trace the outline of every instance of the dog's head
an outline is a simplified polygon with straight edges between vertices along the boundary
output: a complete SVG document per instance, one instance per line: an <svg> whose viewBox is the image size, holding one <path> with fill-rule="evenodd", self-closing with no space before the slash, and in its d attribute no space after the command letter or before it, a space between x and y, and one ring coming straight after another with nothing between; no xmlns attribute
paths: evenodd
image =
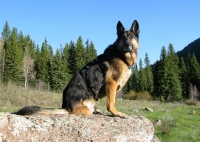
<svg viewBox="0 0 200 142"><path fill-rule="evenodd" d="M117 33L118 37L115 43L114 43L120 51L124 54L127 61L127 62L131 62L132 59L132 63L130 63L130 65L134 65L136 62L137 56L137 52L139 45L139 44L138 40L140 31L139 29L139 25L137 21L138 20L134 20L134 21L131 26L130 30L125 30L125 29L121 22L119 21L117 25Z"/></svg>

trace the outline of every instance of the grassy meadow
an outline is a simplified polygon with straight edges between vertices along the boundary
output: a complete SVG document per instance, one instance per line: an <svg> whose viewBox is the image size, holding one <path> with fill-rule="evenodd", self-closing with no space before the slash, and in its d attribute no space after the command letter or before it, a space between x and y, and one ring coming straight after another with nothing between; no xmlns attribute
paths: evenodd
<svg viewBox="0 0 200 142"><path fill-rule="evenodd" d="M160 126L155 124L155 135L163 142L200 142L200 105L194 106L190 106L183 103L182 104L178 103L164 103L149 101L126 100L118 99L116 101L116 106L117 110L122 112L128 115L140 115L144 116L154 123L156 120L160 120L162 122ZM98 108L100 108L104 113L108 113L105 108L106 103L105 99L98 101ZM143 108L147 108L146 107L152 108L154 112L147 111Z"/></svg>
<svg viewBox="0 0 200 142"><path fill-rule="evenodd" d="M200 106L199 104L195 106L190 106L184 103L164 103L149 101L130 100L116 99L116 106L117 110L122 112L128 115L140 115L144 116L153 122L160 120L162 124L155 124L155 135L163 142L200 142ZM62 95L60 94L49 92L41 91L33 89L27 89L10 84L5 86L1 84L0 87L0 112L13 112L17 110L22 107L30 105L36 105L47 108L60 108L62 103ZM110 114L106 110L106 99L102 99L97 102L97 105L100 110L106 114ZM152 108L154 112L147 111L143 109L147 107Z"/></svg>
<svg viewBox="0 0 200 142"><path fill-rule="evenodd" d="M6 112L6 111L10 112L15 111L25 106L35 105L40 106L46 108L61 108L62 102L62 98L61 94L46 91L42 91L34 89L29 89L31 88L25 89L24 87L20 87L10 83L7 85L6 86L1 84L0 87L0 111Z"/></svg>

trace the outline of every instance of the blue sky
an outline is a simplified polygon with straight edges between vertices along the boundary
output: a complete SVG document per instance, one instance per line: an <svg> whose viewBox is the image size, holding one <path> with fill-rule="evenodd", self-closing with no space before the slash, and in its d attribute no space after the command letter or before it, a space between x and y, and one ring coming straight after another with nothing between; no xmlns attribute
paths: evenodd
<svg viewBox="0 0 200 142"><path fill-rule="evenodd" d="M135 19L138 20L140 27L140 35L139 39L140 45L138 57L144 61L145 53L148 53L151 63L153 63L160 58L161 47L163 46L168 47L169 43L173 44L175 51L180 51L191 42L200 37L200 0L170 0L166 1L162 0L109 0L44 0L2 0L0 7L0 31L2 31L6 21L8 21L10 28L15 27L25 35L30 35L31 39L35 41L36 44L41 45L45 38L46 37L49 44L53 47L54 51L62 44L63 46L71 41L76 42L80 34L84 42L88 39L93 42L98 54L101 54L107 46L113 43L117 39L116 30L116 25L118 21L121 21L126 29L129 29L132 23Z"/></svg>

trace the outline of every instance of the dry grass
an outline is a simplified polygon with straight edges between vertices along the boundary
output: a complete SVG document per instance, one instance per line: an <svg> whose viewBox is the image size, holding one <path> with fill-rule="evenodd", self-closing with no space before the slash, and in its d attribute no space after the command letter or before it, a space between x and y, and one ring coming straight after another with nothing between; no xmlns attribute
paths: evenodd
<svg viewBox="0 0 200 142"><path fill-rule="evenodd" d="M146 100L151 101L152 99L152 97L150 93L146 92L140 92L138 93L132 90L131 91L124 95L123 97L124 99L135 100Z"/></svg>
<svg viewBox="0 0 200 142"><path fill-rule="evenodd" d="M60 94L49 92L43 92L33 89L29 89L31 88L26 89L23 87L14 85L10 83L9 83L6 85L1 84L0 87L0 110L8 110L12 108L18 109L22 107L31 105L35 105L46 108L61 108L62 100L62 95Z"/></svg>

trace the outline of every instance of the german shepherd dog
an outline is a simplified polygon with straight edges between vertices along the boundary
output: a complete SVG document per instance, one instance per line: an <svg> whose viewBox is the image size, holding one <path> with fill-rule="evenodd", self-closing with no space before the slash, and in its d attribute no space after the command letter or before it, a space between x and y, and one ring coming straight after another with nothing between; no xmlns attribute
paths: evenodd
<svg viewBox="0 0 200 142"><path fill-rule="evenodd" d="M63 93L63 101L62 108L67 109L69 113L76 114L82 114L86 115L91 114L96 112L95 101L100 98L107 97L107 109L112 115L121 117L125 117L124 113L118 112L115 108L115 102L116 92L121 90L124 86L131 75L131 71L130 67L136 63L137 57L137 53L139 45L138 43L139 29L139 23L135 20L132 24L130 30L126 31L121 22L119 21L117 25L117 33L118 37L114 43L105 49L104 53L98 56L97 58L90 62L77 73L72 79L65 89Z"/></svg>
<svg viewBox="0 0 200 142"><path fill-rule="evenodd" d="M78 114L89 115L93 113L101 112L95 107L95 101L104 97L107 97L107 109L113 116L117 116L123 118L127 116L120 112L115 109L115 101L116 93L122 89L128 80L131 74L131 66L135 65L137 58L137 53L139 45L138 40L139 34L140 32L138 23L135 19L131 26L130 30L126 30L120 21L117 24L117 35L118 37L114 43L106 48L103 54L99 55L98 57L87 64L77 73L73 77L63 92L63 97L62 106L63 110L68 112L71 114ZM40 112L44 110L39 107L33 106L31 107L25 107L16 114L26 114L27 111L31 112L31 110Z"/></svg>

